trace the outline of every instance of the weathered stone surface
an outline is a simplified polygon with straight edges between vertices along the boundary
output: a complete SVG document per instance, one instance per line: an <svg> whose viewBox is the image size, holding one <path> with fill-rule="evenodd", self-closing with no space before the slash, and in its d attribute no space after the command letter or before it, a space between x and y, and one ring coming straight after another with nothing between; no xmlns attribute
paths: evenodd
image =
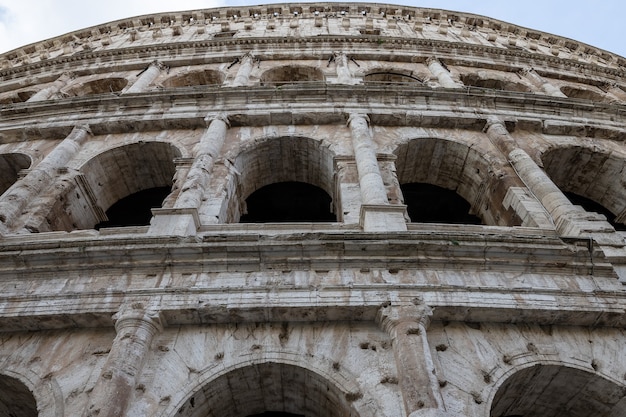
<svg viewBox="0 0 626 417"><path fill-rule="evenodd" d="M484 17L442 10L377 4L310 3L231 7L140 16L81 30L6 53L0 63L0 415L56 417L68 416L251 417L262 415L321 417L482 417L523 416L626 417L626 251L624 225L626 218L625 59L577 42ZM248 199L255 194L279 223L246 222L255 207ZM481 220L467 225L446 201L447 192L462 198L464 214ZM293 192L302 182L316 188L328 201ZM444 219L430 224L419 209L436 207ZM303 219L301 213L327 214Z"/></svg>

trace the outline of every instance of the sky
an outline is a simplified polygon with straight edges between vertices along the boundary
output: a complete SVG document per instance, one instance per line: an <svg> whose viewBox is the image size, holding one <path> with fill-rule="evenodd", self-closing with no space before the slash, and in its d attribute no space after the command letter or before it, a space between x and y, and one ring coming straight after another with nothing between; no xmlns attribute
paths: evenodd
<svg viewBox="0 0 626 417"><path fill-rule="evenodd" d="M534 29L574 39L626 57L626 24L623 19L626 14L626 0L516 0L408 0L379 1L375 3L383 3L435 8L479 14ZM79 29L134 16L159 12L178 11L227 6L243 6L271 3L267 1L240 0L31 0L0 0L0 54L28 44L60 35Z"/></svg>

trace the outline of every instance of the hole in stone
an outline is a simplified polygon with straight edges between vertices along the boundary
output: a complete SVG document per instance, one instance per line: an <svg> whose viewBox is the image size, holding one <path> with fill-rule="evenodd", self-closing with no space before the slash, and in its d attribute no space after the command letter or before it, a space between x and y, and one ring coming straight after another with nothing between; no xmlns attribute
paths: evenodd
<svg viewBox="0 0 626 417"><path fill-rule="evenodd" d="M152 216L151 209L160 207L163 201L171 191L171 187L156 187L137 192L121 199L110 207L106 212L106 214L109 220L96 225L95 229L110 227L141 226L149 225Z"/></svg>
<svg viewBox="0 0 626 417"><path fill-rule="evenodd" d="M476 224L482 224L481 219L475 215L469 214L470 204L455 192L435 185L424 183L409 183L401 185L401 189L407 209L408 214L412 222L431 223Z"/></svg>
<svg viewBox="0 0 626 417"><path fill-rule="evenodd" d="M246 201L248 213L241 216L240 223L287 222L336 222L336 217L331 211L331 197L321 188L306 183L289 181L271 184L261 188L250 195Z"/></svg>

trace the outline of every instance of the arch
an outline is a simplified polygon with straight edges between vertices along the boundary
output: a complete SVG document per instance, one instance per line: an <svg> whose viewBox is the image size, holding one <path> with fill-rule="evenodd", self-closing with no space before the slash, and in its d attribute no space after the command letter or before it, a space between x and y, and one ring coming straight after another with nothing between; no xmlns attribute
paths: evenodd
<svg viewBox="0 0 626 417"><path fill-rule="evenodd" d="M0 154L0 195L4 193L9 187L17 181L19 172L21 170L30 168L31 162L31 158L27 155L20 153L7 153L5 154Z"/></svg>
<svg viewBox="0 0 626 417"><path fill-rule="evenodd" d="M477 74L473 73L461 74L460 78L464 85L481 88L517 92L531 92L530 88L524 84L500 78L484 78Z"/></svg>
<svg viewBox="0 0 626 417"><path fill-rule="evenodd" d="M0 374L0 416L38 417L38 407L34 395L28 387L18 379L8 375Z"/></svg>
<svg viewBox="0 0 626 417"><path fill-rule="evenodd" d="M200 70L182 73L177 74L165 80L162 84L165 88L175 88L196 86L209 85L222 85L225 76L219 71L207 69L205 70Z"/></svg>
<svg viewBox="0 0 626 417"><path fill-rule="evenodd" d="M411 222L432 223L481 224L481 219L470 213L471 208L469 203L462 197L452 190L426 183L405 183L400 185L406 207Z"/></svg>
<svg viewBox="0 0 626 417"><path fill-rule="evenodd" d="M138 142L107 150L86 162L80 169L80 174L76 176L76 186L70 189L61 201L62 205L54 210L54 215L47 220L53 224L53 230L69 230L93 228L97 225L106 226L120 226L141 225L129 220L136 218L128 212L128 222L117 220L111 223L102 223L110 220L104 213L118 202L129 196L135 196L133 210L146 213L149 221L151 208L156 206L150 194L161 192L156 198L162 200L172 187L175 170L174 159L180 157L181 153L174 145L162 142Z"/></svg>
<svg viewBox="0 0 626 417"><path fill-rule="evenodd" d="M626 157L606 150L581 146L563 146L552 148L544 152L541 157L545 172L562 191L576 195L592 201L606 209L609 221L617 223L626 224L623 213L626 209ZM586 205L582 199L574 204L580 204L584 208L595 211L590 205Z"/></svg>
<svg viewBox="0 0 626 417"><path fill-rule="evenodd" d="M365 74L363 78L365 84L423 84L423 80L414 75L413 71L409 71L396 69L376 69Z"/></svg>
<svg viewBox="0 0 626 417"><path fill-rule="evenodd" d="M304 183L314 186L322 190L329 196L334 205L334 171L333 154L327 147L323 147L319 141L303 137L281 137L262 140L251 147L241 152L234 160L234 167L239 175L235 178L237 182L235 195L229 201L229 215L228 222L239 222L241 214L247 213L246 201L251 194L260 189L271 184L291 182ZM336 213L337 209L331 210Z"/></svg>
<svg viewBox="0 0 626 417"><path fill-rule="evenodd" d="M76 83L62 90L64 95L71 96L79 96L101 94L117 93L122 91L128 83L127 79L120 77L111 77L107 78L102 78L84 82Z"/></svg>
<svg viewBox="0 0 626 417"><path fill-rule="evenodd" d="M290 84L306 82L324 82L325 78L321 70L317 68L305 66L281 66L265 71L261 76L260 81L261 85L277 87L280 86Z"/></svg>
<svg viewBox="0 0 626 417"><path fill-rule="evenodd" d="M289 360L277 360L267 359L247 362L230 368L204 381L196 387L169 414L175 413L176 417L203 417L209 415L218 415L226 417L252 417L258 415L283 415L315 417L366 417L373 416L372 403L364 407L355 404L363 395L353 383L343 384L327 375L312 369L305 364L293 363Z"/></svg>
<svg viewBox="0 0 626 417"><path fill-rule="evenodd" d="M25 102L37 92L33 90L24 90L13 93L0 97L0 104L5 104L20 103Z"/></svg>
<svg viewBox="0 0 626 417"><path fill-rule="evenodd" d="M607 97L603 94L599 93L588 88L577 87L567 86L560 87L560 91L564 94L569 98L581 99L593 101L606 101Z"/></svg>
<svg viewBox="0 0 626 417"><path fill-rule="evenodd" d="M488 155L486 151L480 152L473 147L453 140L433 138L421 138L410 140L406 143L400 145L393 153L397 156L396 167L398 181L405 190L408 184L429 184L441 189L453 191L469 204L469 214L474 215L481 219L483 224L492 225L515 225L520 223L516 215L505 210L502 201L513 177L508 177L499 162L488 160ZM442 191L432 187L422 187L429 191ZM410 212L412 207L407 207Z"/></svg>
<svg viewBox="0 0 626 417"><path fill-rule="evenodd" d="M562 364L549 364L533 363L505 376L499 383L491 401L490 412L490 417L511 417L515 416L532 417L557 417L561 416L582 417L626 417L626 386L619 384L596 373L574 367L566 366Z"/></svg>

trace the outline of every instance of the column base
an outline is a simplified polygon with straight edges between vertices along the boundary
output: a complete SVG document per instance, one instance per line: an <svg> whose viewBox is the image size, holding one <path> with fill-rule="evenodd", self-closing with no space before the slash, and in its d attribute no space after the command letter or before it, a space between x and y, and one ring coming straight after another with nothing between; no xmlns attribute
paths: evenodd
<svg viewBox="0 0 626 417"><path fill-rule="evenodd" d="M406 210L406 205L361 205L359 222L362 229L367 232L407 231L407 227L405 218Z"/></svg>
<svg viewBox="0 0 626 417"><path fill-rule="evenodd" d="M192 236L195 236L200 225L197 209L193 208L154 208L152 211L153 217L147 234L154 235Z"/></svg>

